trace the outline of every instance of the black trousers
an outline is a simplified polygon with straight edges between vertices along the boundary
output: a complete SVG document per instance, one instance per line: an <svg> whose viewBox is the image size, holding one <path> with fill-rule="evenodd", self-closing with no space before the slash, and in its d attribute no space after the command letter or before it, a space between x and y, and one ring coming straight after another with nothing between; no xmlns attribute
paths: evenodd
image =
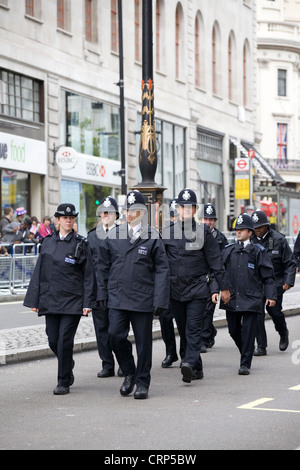
<svg viewBox="0 0 300 470"><path fill-rule="evenodd" d="M284 314L282 311L282 306L283 296L282 294L277 296L277 300L274 307L266 307L267 311L271 317L275 327L275 329L281 336L286 332L287 326ZM261 313L263 314L258 315L257 324L257 343L258 347L263 348L267 348L267 336L265 326L265 313Z"/></svg>
<svg viewBox="0 0 300 470"><path fill-rule="evenodd" d="M48 337L49 346L58 359L58 373L57 377L58 381L58 385L69 386L73 364L73 355L74 339L81 316L80 315L64 314L46 314L46 333Z"/></svg>
<svg viewBox="0 0 300 470"><path fill-rule="evenodd" d="M172 299L171 300L172 311L173 310L179 333L182 342L182 346L185 352L183 362L188 363L194 368L192 369L201 371L203 369L201 356L200 356L202 340L202 328L203 318L207 301L206 297L205 299L195 299L186 302L182 302Z"/></svg>
<svg viewBox="0 0 300 470"><path fill-rule="evenodd" d="M104 311L99 307L92 310L92 315L97 343L98 353L102 361L102 365L103 369L114 370L115 362L113 354L108 330L109 324L108 310Z"/></svg>
<svg viewBox="0 0 300 470"><path fill-rule="evenodd" d="M213 341L215 336L216 336L217 331L213 323L213 318L216 306L209 297L206 307L203 319L202 336L202 341L205 346L207 346Z"/></svg>
<svg viewBox="0 0 300 470"><path fill-rule="evenodd" d="M112 348L117 358L119 364L125 376L129 374L136 374L136 386L142 386L149 387L151 378L150 372L152 365L152 328L153 312L142 312L114 309L109 309L109 331ZM132 343L127 339L131 323L135 339L137 358L137 362L136 366L132 350Z"/></svg>
<svg viewBox="0 0 300 470"><path fill-rule="evenodd" d="M171 308L167 309L169 310L165 310L163 314L159 318L161 328L162 338L165 344L166 350L166 355L170 355L173 357L177 357L176 346L176 341L174 329L174 325L173 320L174 316L173 312ZM182 360L184 356L184 351L182 346L182 342L180 339L180 344L179 353Z"/></svg>
<svg viewBox="0 0 300 470"><path fill-rule="evenodd" d="M247 366L250 370L254 349L255 336L257 327L257 312L242 312L226 311L226 315L228 326L230 336L232 337L239 350L241 354L240 362L240 366Z"/></svg>

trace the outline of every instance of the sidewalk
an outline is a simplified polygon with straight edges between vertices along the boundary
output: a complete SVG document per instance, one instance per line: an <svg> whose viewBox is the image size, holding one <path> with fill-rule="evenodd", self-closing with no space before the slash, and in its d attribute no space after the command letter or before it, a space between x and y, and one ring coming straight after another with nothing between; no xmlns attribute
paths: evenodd
<svg viewBox="0 0 300 470"><path fill-rule="evenodd" d="M8 329L0 331L0 365L9 364L25 361L35 360L54 356L48 346L47 338L44 325L36 325L36 326ZM75 338L74 352L79 352L93 350L97 349L93 322L91 314L88 318L82 317ZM283 308L286 317L300 314L300 292L293 292L292 290L284 295ZM220 310L217 306L214 317L214 323L217 329L227 326L225 315L225 311ZM161 339L160 321L154 318L153 323L153 339ZM22 294L15 296L10 296L4 300L1 297L0 301L8 301L23 300ZM129 337L134 342L133 334L130 330Z"/></svg>

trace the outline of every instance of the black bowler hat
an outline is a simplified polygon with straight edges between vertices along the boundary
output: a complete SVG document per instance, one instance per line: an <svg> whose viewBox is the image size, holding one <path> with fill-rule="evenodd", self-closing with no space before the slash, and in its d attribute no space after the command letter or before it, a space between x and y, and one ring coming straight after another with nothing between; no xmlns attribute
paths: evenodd
<svg viewBox="0 0 300 470"><path fill-rule="evenodd" d="M204 213L203 217L205 218L212 219L217 219L216 212L214 205L210 203L204 205Z"/></svg>
<svg viewBox="0 0 300 470"><path fill-rule="evenodd" d="M260 210L253 211L252 218L254 228L258 228L264 226L269 226L271 225L268 220L267 216L264 211Z"/></svg>
<svg viewBox="0 0 300 470"><path fill-rule="evenodd" d="M178 204L182 206L183 205L196 205L197 207L197 198L196 193L192 190L187 188L179 192L178 199Z"/></svg>
<svg viewBox="0 0 300 470"><path fill-rule="evenodd" d="M144 197L142 193L137 190L131 190L127 195L127 210L131 209L138 210L144 210L146 211L147 209Z"/></svg>
<svg viewBox="0 0 300 470"><path fill-rule="evenodd" d="M119 210L117 202L113 197L109 196L102 200L96 212L96 216L100 216L100 213L103 212L115 212L119 217Z"/></svg>
<svg viewBox="0 0 300 470"><path fill-rule="evenodd" d="M78 211L77 213L75 207L73 204L69 203L63 203L58 206L56 211L54 215L54 217L67 216L71 216L78 217L76 216L80 213Z"/></svg>
<svg viewBox="0 0 300 470"><path fill-rule="evenodd" d="M244 213L242 214L237 217L236 222L235 230L244 229L248 229L253 231L253 224L252 219L248 214Z"/></svg>

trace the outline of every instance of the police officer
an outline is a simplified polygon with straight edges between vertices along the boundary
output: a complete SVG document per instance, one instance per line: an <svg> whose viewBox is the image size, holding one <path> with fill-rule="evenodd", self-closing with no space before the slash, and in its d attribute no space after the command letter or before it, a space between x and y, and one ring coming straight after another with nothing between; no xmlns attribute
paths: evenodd
<svg viewBox="0 0 300 470"><path fill-rule="evenodd" d="M289 333L282 308L283 294L292 287L294 286L296 271L296 264L291 250L285 236L272 229L265 213L261 210L256 210L252 215L252 219L255 233L253 237L253 242L261 244L265 249L273 265L277 288L277 300L276 305L272 307L267 305L266 309L273 321L276 331L280 334L279 348L282 352L287 349L289 342ZM258 324L257 341L258 345L254 355L259 356L267 355L267 338L263 314L258 317Z"/></svg>
<svg viewBox="0 0 300 470"><path fill-rule="evenodd" d="M97 274L98 264L101 260L99 258L99 247L103 240L107 235L107 233L115 227L116 222L119 218L119 211L117 202L113 197L109 196L102 200L96 212L96 216L98 216L98 223L93 229L89 231L88 236L89 245L91 250L95 271ZM99 357L102 361L102 370L97 375L98 378L107 378L115 375L115 362L110 342L108 330L109 322L107 309L101 309L98 301L97 307L93 309L92 314L96 337ZM122 373L119 368L118 375L120 376Z"/></svg>
<svg viewBox="0 0 300 470"><path fill-rule="evenodd" d="M178 196L178 209L180 219L174 224L164 229L162 235L170 266L171 296L171 306L174 313L180 337L184 347L185 355L181 366L182 380L187 383L195 379L201 379L203 375L202 361L200 356L202 323L207 300L211 294L207 280L208 273L212 272L217 281L216 292L222 291L222 296L227 303L229 299L229 283L225 271L222 267L219 248L209 228L204 224L197 224L194 218L197 208L197 200L195 192L189 189L183 189Z"/></svg>
<svg viewBox="0 0 300 470"><path fill-rule="evenodd" d="M277 293L273 268L265 249L260 245L251 243L250 238L253 232L253 223L251 217L247 214L242 214L237 218L235 227L236 233L236 242L226 246L222 253L222 260L230 279L231 287L232 285L230 302L226 305L221 301L220 308L225 309L228 325L229 333L235 342L241 354L240 361L239 375L249 375L250 371L254 348L255 335L257 327L257 315L262 315L264 308L264 294L266 297L266 305L274 306L276 301Z"/></svg>
<svg viewBox="0 0 300 470"><path fill-rule="evenodd" d="M169 306L169 268L164 246L158 232L147 224L147 211L143 195L136 189L127 194L127 223L117 226L108 235L103 241L100 247L100 262L98 266L98 299L103 307L109 309L109 331L112 346L125 378L120 390L121 396L128 396L132 391L136 383L134 398L139 399L147 399L150 383L150 373L152 362L152 325L153 313L158 316ZM131 322L134 334L137 354L137 364L135 365L131 343L127 338Z"/></svg>
<svg viewBox="0 0 300 470"><path fill-rule="evenodd" d="M165 344L166 350L166 356L161 364L162 368L167 368L172 366L173 362L176 362L178 359L176 348L176 343L173 320L174 315L172 310L170 306L163 314L159 316L160 324L161 328L162 338ZM170 222L165 226L169 226L177 221L179 216L177 209L178 202L178 198L174 198L169 204L170 218ZM184 353L182 345L182 341L180 341L180 351L179 351L181 359L184 357Z"/></svg>
<svg viewBox="0 0 300 470"><path fill-rule="evenodd" d="M215 338L217 331L213 323L213 317L216 305L209 297L206 307L203 320L202 339L202 345L201 352L204 353L207 351L207 348L212 348L215 342ZM204 204L202 222L206 224L210 228L211 232L217 243L221 252L228 243L227 239L224 234L217 229L215 225L217 220L216 210L213 204L209 203Z"/></svg>
<svg viewBox="0 0 300 470"><path fill-rule="evenodd" d="M95 304L95 278L91 255L85 238L74 233L73 227L78 214L73 204L64 203L59 205L54 215L57 219L59 226L59 231L44 238L42 242L41 250L24 301L24 305L30 308L40 316L45 315L46 321L46 331L50 348L58 358L58 383L53 392L56 395L64 395L69 393L69 387L74 383L74 376L72 370L74 366L73 355L73 349L74 339L79 322L82 315L87 315Z"/></svg>

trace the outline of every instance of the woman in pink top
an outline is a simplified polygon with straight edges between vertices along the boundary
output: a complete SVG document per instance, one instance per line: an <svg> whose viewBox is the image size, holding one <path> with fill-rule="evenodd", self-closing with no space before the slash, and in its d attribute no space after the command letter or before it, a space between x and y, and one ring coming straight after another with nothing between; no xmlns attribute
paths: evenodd
<svg viewBox="0 0 300 470"><path fill-rule="evenodd" d="M49 216L45 216L43 219L43 221L40 225L38 234L40 239L41 239L52 233L50 227L51 219Z"/></svg>

